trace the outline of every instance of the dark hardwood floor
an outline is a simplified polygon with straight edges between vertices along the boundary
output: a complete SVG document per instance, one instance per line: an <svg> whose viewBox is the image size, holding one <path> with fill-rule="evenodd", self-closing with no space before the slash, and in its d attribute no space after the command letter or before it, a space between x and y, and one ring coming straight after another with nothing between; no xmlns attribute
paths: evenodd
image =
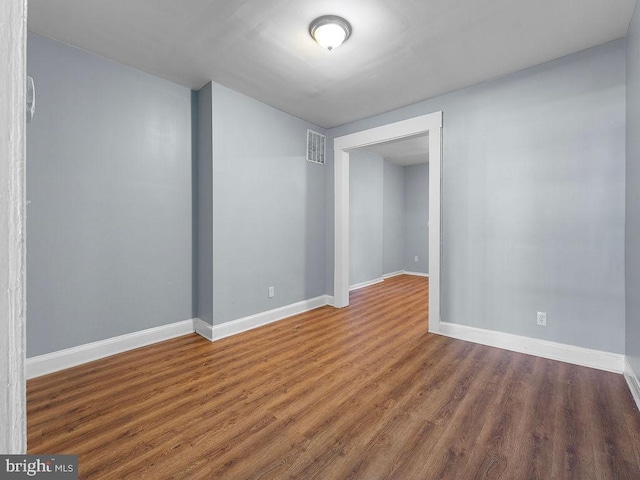
<svg viewBox="0 0 640 480"><path fill-rule="evenodd" d="M352 293L350 308L339 310L326 307L213 343L193 334L28 381L28 440L30 453L78 453L82 479L403 479L640 479L640 417L622 376L478 345L427 333L427 278L401 276Z"/></svg>

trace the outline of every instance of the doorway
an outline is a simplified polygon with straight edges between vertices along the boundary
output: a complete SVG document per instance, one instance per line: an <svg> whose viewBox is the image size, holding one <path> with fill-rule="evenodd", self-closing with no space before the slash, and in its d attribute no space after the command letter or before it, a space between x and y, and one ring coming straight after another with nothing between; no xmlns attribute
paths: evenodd
<svg viewBox="0 0 640 480"><path fill-rule="evenodd" d="M429 297L429 332L438 333L440 325L440 276L441 230L441 188L442 112L436 112L426 115L420 116L343 136L334 139L334 177L335 199L334 234L334 306L340 308L349 306L349 152L354 149L378 144L384 142L426 134L428 138L429 164Z"/></svg>

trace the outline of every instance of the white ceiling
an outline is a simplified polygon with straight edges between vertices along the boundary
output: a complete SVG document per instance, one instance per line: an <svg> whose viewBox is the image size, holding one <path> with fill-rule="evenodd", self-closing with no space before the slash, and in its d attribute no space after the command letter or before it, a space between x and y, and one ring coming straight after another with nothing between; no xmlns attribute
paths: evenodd
<svg viewBox="0 0 640 480"><path fill-rule="evenodd" d="M29 0L29 30L115 60L197 90L211 80L326 128L360 119L519 70L625 36L636 0L322 0ZM314 43L308 33L308 24L315 18L328 13L344 16L352 24L353 32L346 44L329 53Z"/></svg>
<svg viewBox="0 0 640 480"><path fill-rule="evenodd" d="M364 147L366 150L373 151L382 155L384 159L396 164L403 166L410 166L424 163L428 163L429 158L428 153L428 135L424 134L406 139L394 140L366 147Z"/></svg>

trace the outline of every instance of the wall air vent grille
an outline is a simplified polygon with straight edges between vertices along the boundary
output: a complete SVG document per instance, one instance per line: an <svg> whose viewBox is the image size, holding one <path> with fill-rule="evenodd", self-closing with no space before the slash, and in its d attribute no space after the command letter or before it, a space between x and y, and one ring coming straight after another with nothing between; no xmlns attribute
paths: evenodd
<svg viewBox="0 0 640 480"><path fill-rule="evenodd" d="M326 138L325 136L311 130L307 130L307 148L306 159L311 162L324 165L325 163L325 154Z"/></svg>

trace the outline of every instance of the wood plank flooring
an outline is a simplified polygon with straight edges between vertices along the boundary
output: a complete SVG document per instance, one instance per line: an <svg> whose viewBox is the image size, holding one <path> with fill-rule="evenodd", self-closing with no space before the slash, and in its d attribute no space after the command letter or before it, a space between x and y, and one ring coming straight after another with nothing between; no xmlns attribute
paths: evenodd
<svg viewBox="0 0 640 480"><path fill-rule="evenodd" d="M478 345L427 333L427 278L401 276L351 293L351 307L339 310L326 307L213 343L193 334L28 381L28 444L30 453L78 453L81 477L85 479L516 479L640 479L640 417L622 376Z"/></svg>

